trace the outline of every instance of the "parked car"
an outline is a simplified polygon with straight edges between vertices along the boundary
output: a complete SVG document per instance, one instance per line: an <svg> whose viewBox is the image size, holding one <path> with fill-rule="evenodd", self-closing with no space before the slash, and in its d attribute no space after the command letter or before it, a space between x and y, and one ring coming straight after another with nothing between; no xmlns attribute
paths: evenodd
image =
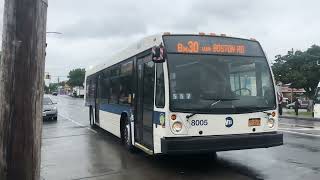
<svg viewBox="0 0 320 180"><path fill-rule="evenodd" d="M51 99L50 97L46 97L46 95L43 99L43 119L46 120L48 119L57 120L58 110L56 106L57 103L54 103Z"/></svg>
<svg viewBox="0 0 320 180"><path fill-rule="evenodd" d="M288 105L289 103L289 99L285 97L283 97L282 103L283 107L284 105Z"/></svg>
<svg viewBox="0 0 320 180"><path fill-rule="evenodd" d="M307 109L309 104L309 101L300 101L300 105L299 109ZM294 109L295 103L294 101L293 103L291 103L287 105L286 104L286 108L290 109Z"/></svg>
<svg viewBox="0 0 320 180"><path fill-rule="evenodd" d="M57 96L58 94L58 92L52 92L53 97L54 96Z"/></svg>

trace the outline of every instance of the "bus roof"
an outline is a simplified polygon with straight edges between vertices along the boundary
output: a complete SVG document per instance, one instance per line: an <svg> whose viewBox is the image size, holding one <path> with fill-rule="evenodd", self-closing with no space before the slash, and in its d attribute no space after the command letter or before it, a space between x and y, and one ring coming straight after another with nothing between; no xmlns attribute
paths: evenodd
<svg viewBox="0 0 320 180"><path fill-rule="evenodd" d="M135 43L111 57L106 61L103 63L86 69L86 76L89 76L106 68L118 63L144 51L149 49L156 45L158 45L163 42L162 35L169 36L211 36L212 38L212 35L206 35L200 34L202 35L196 34L169 34L163 33L161 34L152 35L147 37L146 37L139 41ZM256 41L257 40L240 38L234 37L224 36L222 37L228 38L239 39L252 41Z"/></svg>
<svg viewBox="0 0 320 180"><path fill-rule="evenodd" d="M111 57L102 64L97 65L93 67L89 68L86 69L86 76L89 76L106 68L113 65L118 63L133 56L142 52L148 49L154 47L152 46L159 45L162 41L162 34L159 34L155 35L149 36L141 40L134 44L123 50Z"/></svg>

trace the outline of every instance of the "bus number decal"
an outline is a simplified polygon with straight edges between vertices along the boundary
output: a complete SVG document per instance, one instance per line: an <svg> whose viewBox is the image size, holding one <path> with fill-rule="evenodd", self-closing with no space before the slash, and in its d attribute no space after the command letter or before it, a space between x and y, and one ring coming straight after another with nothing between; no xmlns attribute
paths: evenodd
<svg viewBox="0 0 320 180"><path fill-rule="evenodd" d="M206 120L192 120L191 122L191 126L204 126L208 125L208 121Z"/></svg>

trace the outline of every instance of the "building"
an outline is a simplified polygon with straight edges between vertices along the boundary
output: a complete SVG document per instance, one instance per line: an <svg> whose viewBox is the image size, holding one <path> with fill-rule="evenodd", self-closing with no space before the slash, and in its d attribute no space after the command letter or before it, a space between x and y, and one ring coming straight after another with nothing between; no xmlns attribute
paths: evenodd
<svg viewBox="0 0 320 180"><path fill-rule="evenodd" d="M291 102L293 101L295 97L303 97L305 92L306 92L303 88L301 89L290 88L290 84L285 84L280 87L280 91L283 95L284 98L289 98L287 99Z"/></svg>

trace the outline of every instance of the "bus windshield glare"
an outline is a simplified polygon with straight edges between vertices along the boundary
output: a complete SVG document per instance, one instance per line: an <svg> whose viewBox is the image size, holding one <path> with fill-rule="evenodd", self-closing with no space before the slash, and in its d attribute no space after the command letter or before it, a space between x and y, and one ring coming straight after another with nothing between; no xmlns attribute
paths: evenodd
<svg viewBox="0 0 320 180"><path fill-rule="evenodd" d="M276 104L273 83L270 71L266 58L262 57L231 56L200 54L174 54L168 54L168 63L170 83L170 108L172 111L193 112L219 114L255 112L258 111L276 109Z"/></svg>

